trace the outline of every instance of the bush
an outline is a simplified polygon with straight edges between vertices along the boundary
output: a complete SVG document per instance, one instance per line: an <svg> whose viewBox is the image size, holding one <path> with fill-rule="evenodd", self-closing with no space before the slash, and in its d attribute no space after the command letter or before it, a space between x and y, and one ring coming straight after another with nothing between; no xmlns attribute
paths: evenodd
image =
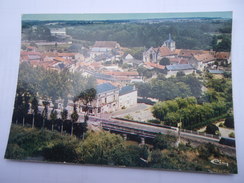
<svg viewBox="0 0 244 183"><path fill-rule="evenodd" d="M8 144L5 156L6 159L16 159L20 160L25 158L27 156L27 152L16 144Z"/></svg>
<svg viewBox="0 0 244 183"><path fill-rule="evenodd" d="M216 125L212 124L208 125L207 124L206 133L216 135L217 131L219 131L219 129Z"/></svg>
<svg viewBox="0 0 244 183"><path fill-rule="evenodd" d="M229 137L234 138L235 138L235 133L233 132L232 131L229 135Z"/></svg>
<svg viewBox="0 0 244 183"><path fill-rule="evenodd" d="M75 146L71 144L69 144L59 143L50 148L47 148L43 150L43 155L45 159L45 160L59 162L77 162L78 158L78 154L76 153Z"/></svg>
<svg viewBox="0 0 244 183"><path fill-rule="evenodd" d="M233 116L228 116L225 120L225 121L224 125L229 128L234 128L234 121Z"/></svg>
<svg viewBox="0 0 244 183"><path fill-rule="evenodd" d="M156 136L153 140L153 144L155 149L166 149L171 148L172 144L174 144L176 141L176 137L168 134L166 135L165 135L160 134Z"/></svg>

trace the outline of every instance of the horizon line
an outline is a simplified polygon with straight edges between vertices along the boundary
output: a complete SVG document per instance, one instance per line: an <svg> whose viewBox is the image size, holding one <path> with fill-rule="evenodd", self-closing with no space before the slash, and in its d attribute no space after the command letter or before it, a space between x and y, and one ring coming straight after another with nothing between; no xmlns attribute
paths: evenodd
<svg viewBox="0 0 244 183"><path fill-rule="evenodd" d="M221 11L217 12L190 12L168 13L97 13L75 14L44 14L22 14L22 21L36 21L83 21L81 20L86 21L92 20L96 21L103 20L129 20L158 19L183 18L181 19L188 18L223 18L232 19L232 11Z"/></svg>

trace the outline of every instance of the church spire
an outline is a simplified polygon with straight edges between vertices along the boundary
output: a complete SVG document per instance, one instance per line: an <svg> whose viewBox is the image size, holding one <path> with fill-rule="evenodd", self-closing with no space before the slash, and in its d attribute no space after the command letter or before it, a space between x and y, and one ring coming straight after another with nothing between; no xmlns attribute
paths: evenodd
<svg viewBox="0 0 244 183"><path fill-rule="evenodd" d="M171 33L169 33L169 40L173 40L171 38Z"/></svg>

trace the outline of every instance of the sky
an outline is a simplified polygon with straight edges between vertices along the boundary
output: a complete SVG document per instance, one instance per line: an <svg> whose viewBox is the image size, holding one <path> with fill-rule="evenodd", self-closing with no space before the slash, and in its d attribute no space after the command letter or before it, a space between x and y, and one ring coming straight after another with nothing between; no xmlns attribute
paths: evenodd
<svg viewBox="0 0 244 183"><path fill-rule="evenodd" d="M187 18L202 17L206 17L210 18L213 17L228 18L232 18L232 13L231 11L228 11L224 12L197 12L177 13L138 13L132 14L134 13L114 14L23 14L22 16L22 20L41 20L39 21L48 20L119 20L140 19L145 19L166 18Z"/></svg>

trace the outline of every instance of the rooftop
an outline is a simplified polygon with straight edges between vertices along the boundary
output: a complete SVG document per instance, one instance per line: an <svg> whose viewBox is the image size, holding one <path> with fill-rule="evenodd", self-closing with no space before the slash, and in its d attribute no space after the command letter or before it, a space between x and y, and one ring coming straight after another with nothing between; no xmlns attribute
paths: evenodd
<svg viewBox="0 0 244 183"><path fill-rule="evenodd" d="M120 97L122 95L124 95L130 93L137 90L134 88L136 87L129 85L128 86L122 87L119 92Z"/></svg>
<svg viewBox="0 0 244 183"><path fill-rule="evenodd" d="M219 59L228 59L230 56L230 52L216 52L215 55L216 58Z"/></svg>
<svg viewBox="0 0 244 183"><path fill-rule="evenodd" d="M165 67L165 66L158 64L150 62L145 62L144 64L147 66L160 69L164 69Z"/></svg>
<svg viewBox="0 0 244 183"><path fill-rule="evenodd" d="M107 48L117 48L115 47L119 44L115 41L96 41L93 47L97 47L102 48L100 47Z"/></svg>
<svg viewBox="0 0 244 183"><path fill-rule="evenodd" d="M201 54L198 54L194 55L194 57L197 61L206 62L213 61L215 59L214 56L209 53L205 53Z"/></svg>
<svg viewBox="0 0 244 183"><path fill-rule="evenodd" d="M96 88L97 94L98 94L110 91L117 89L118 88L109 83L102 83L104 84L97 85Z"/></svg>
<svg viewBox="0 0 244 183"><path fill-rule="evenodd" d="M222 70L209 70L211 69L207 70L210 72L208 73L215 74L223 74L225 72Z"/></svg>
<svg viewBox="0 0 244 183"><path fill-rule="evenodd" d="M167 70L174 71L187 70L194 69L194 67L192 65L188 64L177 64L173 65L167 65L166 68Z"/></svg>
<svg viewBox="0 0 244 183"><path fill-rule="evenodd" d="M159 49L159 53L161 57L172 55L176 54L175 53L171 51L168 47L164 46L161 46Z"/></svg>

